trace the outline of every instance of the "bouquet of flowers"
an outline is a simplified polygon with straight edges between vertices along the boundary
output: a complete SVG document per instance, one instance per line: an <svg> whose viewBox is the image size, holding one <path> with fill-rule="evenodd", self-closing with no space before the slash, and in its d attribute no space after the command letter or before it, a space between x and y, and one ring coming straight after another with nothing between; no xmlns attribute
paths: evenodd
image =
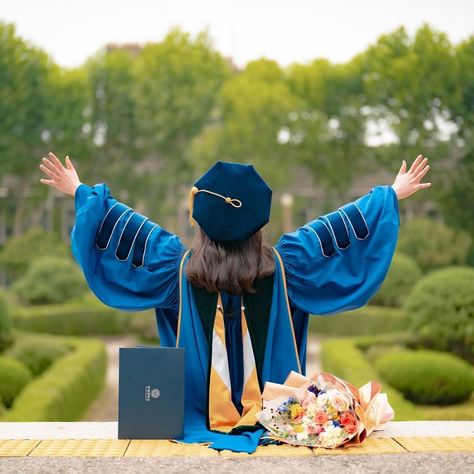
<svg viewBox="0 0 474 474"><path fill-rule="evenodd" d="M270 437L290 444L329 448L359 444L375 429L384 429L387 422L394 418L394 413L385 393L380 393L381 385L377 380L369 382L359 389L347 382L327 372L317 372L310 378L291 371L284 384L267 382L262 396L263 409L256 414L257 419L270 433Z"/></svg>

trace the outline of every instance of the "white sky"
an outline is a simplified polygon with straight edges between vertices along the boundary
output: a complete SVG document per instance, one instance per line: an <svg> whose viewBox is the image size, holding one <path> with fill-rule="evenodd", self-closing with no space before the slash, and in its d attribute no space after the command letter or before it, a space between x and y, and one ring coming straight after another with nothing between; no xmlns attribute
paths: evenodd
<svg viewBox="0 0 474 474"><path fill-rule="evenodd" d="M380 35L403 25L412 33L425 22L446 33L455 44L474 33L474 0L327 0L323 2L315 0L141 0L0 0L0 19L16 24L17 34L43 48L62 66L71 67L77 66L108 42L136 42L143 43L160 41L173 25L194 34L208 26L216 48L224 54L232 56L239 66L263 56L277 61L283 66L295 61L305 62L321 56L336 62L346 61L355 54L362 51Z"/></svg>

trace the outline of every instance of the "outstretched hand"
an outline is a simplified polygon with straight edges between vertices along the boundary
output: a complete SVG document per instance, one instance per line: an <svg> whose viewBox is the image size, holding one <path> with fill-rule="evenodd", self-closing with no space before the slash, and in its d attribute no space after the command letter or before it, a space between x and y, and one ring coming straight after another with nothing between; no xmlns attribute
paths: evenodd
<svg viewBox="0 0 474 474"><path fill-rule="evenodd" d="M399 200L410 196L419 190L427 188L431 186L431 182L421 183L421 179L426 175L430 168L428 164L428 158L419 155L412 164L408 172L406 171L407 167L406 161L404 160L392 186L396 193Z"/></svg>
<svg viewBox="0 0 474 474"><path fill-rule="evenodd" d="M41 183L52 186L61 191L74 197L76 189L81 183L77 173L68 156L65 159L66 167L64 167L59 159L50 151L49 155L50 158L43 157L42 162L39 168L53 179L40 179Z"/></svg>

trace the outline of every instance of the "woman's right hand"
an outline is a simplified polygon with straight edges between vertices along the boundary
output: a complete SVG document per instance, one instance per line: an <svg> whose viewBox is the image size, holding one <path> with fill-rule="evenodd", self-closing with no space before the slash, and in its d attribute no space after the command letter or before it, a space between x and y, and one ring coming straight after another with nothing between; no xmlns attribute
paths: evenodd
<svg viewBox="0 0 474 474"><path fill-rule="evenodd" d="M77 187L82 184L75 169L72 164L68 156L65 157L66 167L64 167L58 158L51 152L49 154L50 159L43 157L42 163L39 168L53 179L48 180L46 179L40 179L41 183L52 186L61 191L74 197Z"/></svg>

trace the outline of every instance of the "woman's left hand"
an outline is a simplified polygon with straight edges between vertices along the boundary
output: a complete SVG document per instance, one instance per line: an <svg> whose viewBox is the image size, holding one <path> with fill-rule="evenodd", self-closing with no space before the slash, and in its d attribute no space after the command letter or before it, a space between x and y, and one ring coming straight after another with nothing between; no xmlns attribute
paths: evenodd
<svg viewBox="0 0 474 474"><path fill-rule="evenodd" d="M427 164L429 159L419 154L408 171L406 171L407 165L404 159L401 167L392 186L396 193L399 200L410 196L419 190L427 188L431 186L431 182L425 183L420 183L421 180L426 174L431 167Z"/></svg>

